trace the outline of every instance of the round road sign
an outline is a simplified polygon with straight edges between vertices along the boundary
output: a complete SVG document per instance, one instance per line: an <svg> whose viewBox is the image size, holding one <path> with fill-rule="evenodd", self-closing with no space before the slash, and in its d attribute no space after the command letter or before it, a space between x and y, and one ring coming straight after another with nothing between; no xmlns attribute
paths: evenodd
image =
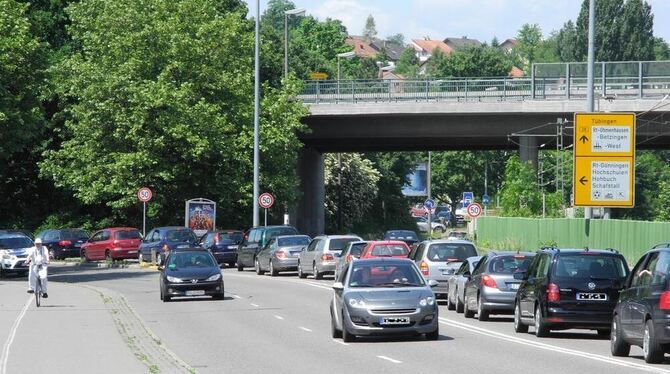
<svg viewBox="0 0 670 374"><path fill-rule="evenodd" d="M479 217L482 213L482 208L480 204L476 203L471 203L467 208L467 213L471 218L475 218Z"/></svg>
<svg viewBox="0 0 670 374"><path fill-rule="evenodd" d="M272 194L268 193L264 193L259 196L258 202L261 208L267 209L269 208L273 205L274 201L274 198Z"/></svg>
<svg viewBox="0 0 670 374"><path fill-rule="evenodd" d="M142 202L147 202L151 200L152 198L152 192L149 188L145 187L143 187L138 190L137 195L138 199Z"/></svg>

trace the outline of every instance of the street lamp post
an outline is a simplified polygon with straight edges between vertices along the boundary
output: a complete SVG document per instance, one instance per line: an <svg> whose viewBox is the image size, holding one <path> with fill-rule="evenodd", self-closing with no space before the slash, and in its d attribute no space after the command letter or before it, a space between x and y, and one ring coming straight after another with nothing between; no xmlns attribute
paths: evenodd
<svg viewBox="0 0 670 374"><path fill-rule="evenodd" d="M284 12L284 47L285 51L284 56L284 77L288 76L288 17L292 15L300 16L305 14L306 10L302 8L297 8L299 9L294 9L288 10Z"/></svg>
<svg viewBox="0 0 670 374"><path fill-rule="evenodd" d="M351 59L355 56L355 52L351 51L350 52L338 53L337 56L337 92L339 97L340 91L340 82L341 76L340 59L343 58Z"/></svg>
<svg viewBox="0 0 670 374"><path fill-rule="evenodd" d="M255 65L254 88L254 135L253 158L253 199L252 203L253 211L253 227L257 227L259 224L259 208L258 204L259 192L259 124L260 98L260 0L256 0L256 7L255 32Z"/></svg>

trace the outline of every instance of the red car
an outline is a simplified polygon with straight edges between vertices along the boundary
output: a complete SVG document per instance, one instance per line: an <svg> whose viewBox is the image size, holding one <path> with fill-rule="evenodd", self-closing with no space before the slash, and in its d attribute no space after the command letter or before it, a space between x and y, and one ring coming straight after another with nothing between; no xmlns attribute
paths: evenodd
<svg viewBox="0 0 670 374"><path fill-rule="evenodd" d="M402 258L407 258L410 252L408 245L402 241L389 240L387 241L370 241L367 245L361 252L360 259L385 257Z"/></svg>
<svg viewBox="0 0 670 374"><path fill-rule="evenodd" d="M82 244L80 253L83 260L87 261L129 259L137 259L141 239L141 235L139 230L135 228L125 227L118 227L116 228L108 228L95 232L86 243Z"/></svg>

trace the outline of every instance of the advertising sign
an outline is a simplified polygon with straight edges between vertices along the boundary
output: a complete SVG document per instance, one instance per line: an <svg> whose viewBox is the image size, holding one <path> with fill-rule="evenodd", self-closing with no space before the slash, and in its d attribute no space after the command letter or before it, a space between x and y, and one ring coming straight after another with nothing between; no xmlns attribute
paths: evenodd
<svg viewBox="0 0 670 374"><path fill-rule="evenodd" d="M424 163L418 163L412 172L405 177L408 182L402 189L403 196L427 196L427 163L423 162Z"/></svg>
<svg viewBox="0 0 670 374"><path fill-rule="evenodd" d="M186 201L185 218L185 225L193 230L199 237L210 231L215 229L216 225L216 202L206 199L198 198L200 199L193 199Z"/></svg>

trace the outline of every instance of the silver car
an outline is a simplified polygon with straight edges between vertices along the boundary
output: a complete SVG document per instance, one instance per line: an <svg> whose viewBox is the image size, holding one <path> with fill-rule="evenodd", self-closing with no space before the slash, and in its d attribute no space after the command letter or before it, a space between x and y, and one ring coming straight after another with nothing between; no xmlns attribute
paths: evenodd
<svg viewBox="0 0 670 374"><path fill-rule="evenodd" d="M433 290L438 298L447 298L448 288L448 281L455 273L461 265L468 257L477 256L478 254L476 247L472 242L463 240L432 240L422 242L409 256L417 265L424 277L428 280L434 280L439 283Z"/></svg>
<svg viewBox="0 0 670 374"><path fill-rule="evenodd" d="M345 246L350 242L357 241L362 241L362 238L354 235L324 235L313 238L305 250L300 253L298 267L298 274L300 278L306 278L308 274L312 274L315 279L321 279L324 274L334 274L337 260Z"/></svg>
<svg viewBox="0 0 670 374"><path fill-rule="evenodd" d="M398 334L407 335L424 334L429 341L439 339L438 307L431 289L435 282L425 280L414 263L408 259L376 258L352 261L340 274L333 285L334 295L330 305L332 338L341 338L346 342L353 341L356 336L385 335Z"/></svg>
<svg viewBox="0 0 670 374"><path fill-rule="evenodd" d="M448 281L447 304L447 310L455 310L459 313L463 313L465 285L471 274L481 258L481 256L473 256L465 260L461 266L452 277L450 277Z"/></svg>
<svg viewBox="0 0 670 374"><path fill-rule="evenodd" d="M277 276L280 271L296 271L298 263L299 255L305 247L309 244L310 240L309 236L303 235L286 235L273 238L268 243L256 256L254 267L257 274L262 275L267 271L272 276Z"/></svg>
<svg viewBox="0 0 670 374"><path fill-rule="evenodd" d="M517 291L521 282L513 277L516 272L526 272L535 254L528 252L489 252L478 263L465 285L464 308L464 314L466 318L472 318L476 314L480 322L488 319L490 314L512 314L514 310Z"/></svg>
<svg viewBox="0 0 670 374"><path fill-rule="evenodd" d="M368 243L367 241L354 241L348 243L338 258L336 265L335 274L335 278L337 278L342 269L348 265L352 260L360 258L361 253Z"/></svg>

